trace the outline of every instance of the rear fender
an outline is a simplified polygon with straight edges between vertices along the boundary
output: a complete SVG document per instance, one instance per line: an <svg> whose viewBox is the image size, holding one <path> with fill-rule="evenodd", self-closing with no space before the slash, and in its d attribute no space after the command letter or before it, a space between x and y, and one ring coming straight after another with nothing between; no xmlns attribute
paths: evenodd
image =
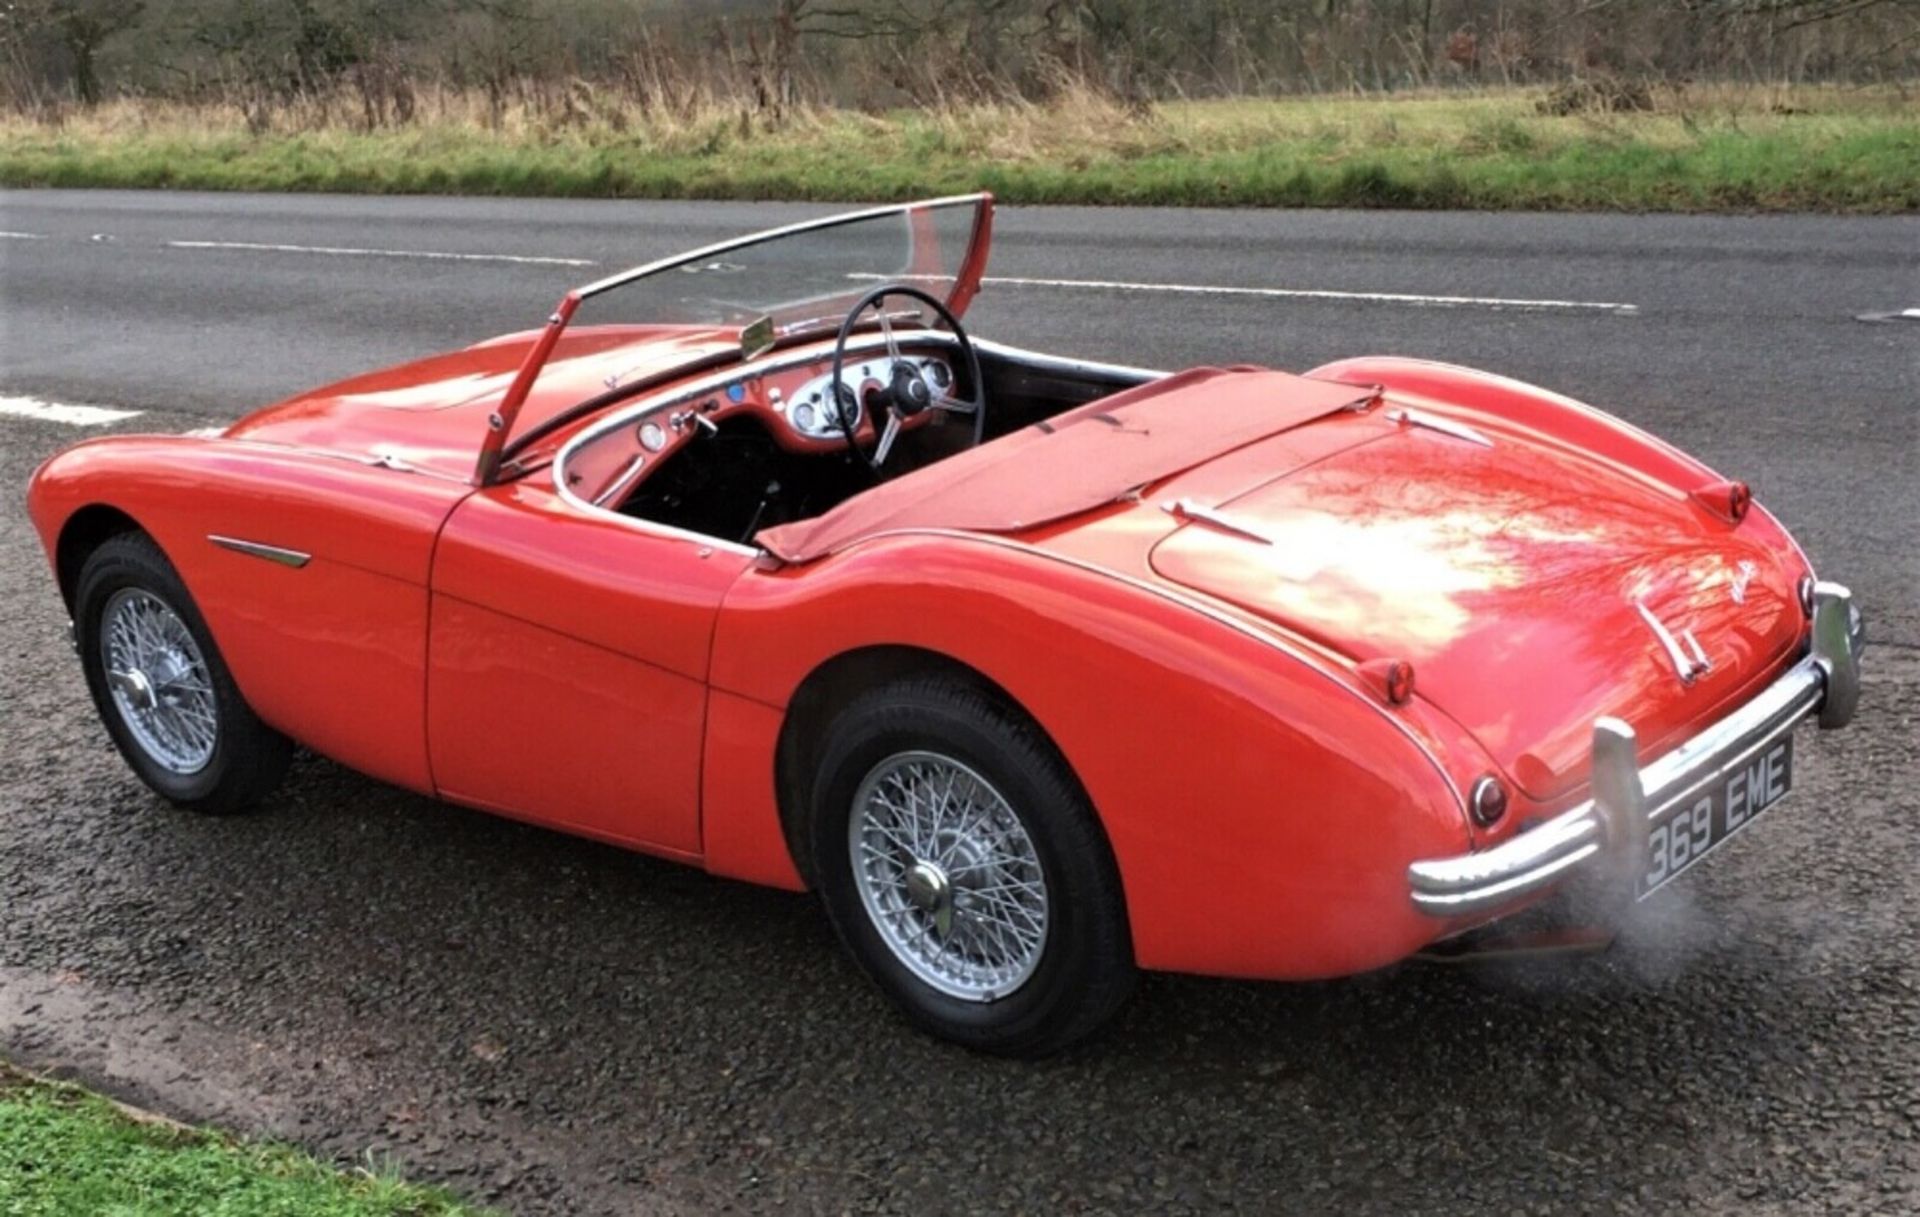
<svg viewBox="0 0 1920 1217"><path fill-rule="evenodd" d="M1427 403L1458 416L1478 415L1588 453L1683 494L1718 480L1718 476L1704 464L1662 440L1592 406L1542 388L1494 374L1446 363L1399 357L1370 356L1344 360L1324 365L1305 374L1311 378L1382 387L1393 400L1417 407Z"/></svg>
<svg viewBox="0 0 1920 1217"><path fill-rule="evenodd" d="M1470 421L1476 415L1582 452L1622 470L1636 473L1676 496L1691 498L1698 509L1713 513L1694 493L1724 484L1722 475L1677 447L1598 408L1538 386L1462 366L1403 357L1369 356L1328 363L1304 375L1360 385L1378 385L1394 400L1415 406L1429 404ZM1791 556L1786 565L1811 571L1811 563L1801 546L1774 516L1756 505L1739 528Z"/></svg>
<svg viewBox="0 0 1920 1217"><path fill-rule="evenodd" d="M1433 759L1349 684L1250 629L1237 628L1140 585L1011 542L946 534L881 537L818 563L749 572L733 586L721 615L714 650L714 703L729 764L709 785L704 836L711 869L740 874L736 861L781 853L772 758L784 708L810 673L839 654L876 645L929 650L975 670L1006 692L1047 732L1091 797L1114 849L1127 896L1137 957L1144 967L1248 977L1304 977L1343 974L1398 960L1436 936L1437 925L1413 912L1403 878L1409 861L1464 851L1469 840L1459 802Z"/></svg>

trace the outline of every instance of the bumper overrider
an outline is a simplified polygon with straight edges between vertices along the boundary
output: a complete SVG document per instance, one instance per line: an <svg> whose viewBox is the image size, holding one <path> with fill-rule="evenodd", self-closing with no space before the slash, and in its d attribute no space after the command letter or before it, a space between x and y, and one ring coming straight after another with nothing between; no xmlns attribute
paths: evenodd
<svg viewBox="0 0 1920 1217"><path fill-rule="evenodd" d="M1593 730L1591 798L1485 851L1412 863L1407 870L1412 902L1420 911L1442 919L1483 915L1573 879L1594 877L1630 895L1638 869L1647 863L1651 823L1667 808L1718 775L1727 774L1813 716L1826 729L1842 727L1851 719L1859 696L1860 618L1847 587L1825 582L1814 584L1810 652L1774 683L1721 721L1644 767L1639 763L1635 733L1625 722L1609 717L1596 720Z"/></svg>

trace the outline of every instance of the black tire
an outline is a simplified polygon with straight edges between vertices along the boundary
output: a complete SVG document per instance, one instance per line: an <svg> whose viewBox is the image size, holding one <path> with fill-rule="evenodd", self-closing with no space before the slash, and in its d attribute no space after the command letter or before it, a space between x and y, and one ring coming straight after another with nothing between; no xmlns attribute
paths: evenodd
<svg viewBox="0 0 1920 1217"><path fill-rule="evenodd" d="M1109 844L1081 787L1057 752L1030 720L988 692L946 677L904 678L857 696L832 719L821 742L811 793L808 835L815 875L830 918L853 957L915 1025L974 1050L1024 1057L1047 1055L1093 1034L1117 1012L1132 991L1136 976L1123 892ZM986 779L1003 797L1034 847L1045 882L1048 926L1037 964L1018 988L988 1000L958 998L936 988L907 968L877 928L857 885L849 839L854 799L866 777L890 758L909 752L929 752L954 759Z"/></svg>
<svg viewBox="0 0 1920 1217"><path fill-rule="evenodd" d="M159 795L180 807L207 814L232 814L252 809L278 785L292 760L292 742L260 721L243 699L187 589L159 547L143 533L124 533L106 540L89 555L76 582L74 602L76 636L86 681L99 715L115 745L138 777ZM110 690L102 647L103 615L116 594L132 588L157 599L187 628L207 669L215 707L212 755L192 773L173 772L155 757L129 727Z"/></svg>

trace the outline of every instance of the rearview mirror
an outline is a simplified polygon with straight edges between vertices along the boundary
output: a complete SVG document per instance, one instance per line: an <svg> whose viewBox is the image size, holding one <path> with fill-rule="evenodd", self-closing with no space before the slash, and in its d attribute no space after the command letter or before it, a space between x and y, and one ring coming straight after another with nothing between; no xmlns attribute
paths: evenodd
<svg viewBox="0 0 1920 1217"><path fill-rule="evenodd" d="M769 350L775 345L776 337L774 323L771 315L765 315L743 327L740 337L740 347L742 358L748 360L755 358Z"/></svg>

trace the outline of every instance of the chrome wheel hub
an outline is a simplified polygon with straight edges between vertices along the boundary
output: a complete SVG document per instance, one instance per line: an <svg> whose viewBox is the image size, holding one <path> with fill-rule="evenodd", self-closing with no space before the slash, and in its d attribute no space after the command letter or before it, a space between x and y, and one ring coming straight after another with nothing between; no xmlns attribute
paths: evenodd
<svg viewBox="0 0 1920 1217"><path fill-rule="evenodd" d="M101 615L101 659L111 699L121 720L143 752L162 769L184 776L199 772L212 759L217 733L217 708L205 659L184 622L162 599L142 589L128 588L113 593Z"/></svg>
<svg viewBox="0 0 1920 1217"><path fill-rule="evenodd" d="M925 751L895 754L878 764L856 789L849 824L849 845L855 882L868 916L893 955L918 978L948 996L984 1003L1006 997L1031 978L1044 952L1049 924L1047 882L1031 837L1007 801L980 774L953 758Z"/></svg>
<svg viewBox="0 0 1920 1217"><path fill-rule="evenodd" d="M158 702L151 683L144 673L136 670L112 670L108 672L109 683L116 693L125 697L137 711L149 711L156 707Z"/></svg>
<svg viewBox="0 0 1920 1217"><path fill-rule="evenodd" d="M906 895L914 907L937 918L951 918L952 906L952 894L951 883L941 868L931 862L917 861L907 870L904 877Z"/></svg>

